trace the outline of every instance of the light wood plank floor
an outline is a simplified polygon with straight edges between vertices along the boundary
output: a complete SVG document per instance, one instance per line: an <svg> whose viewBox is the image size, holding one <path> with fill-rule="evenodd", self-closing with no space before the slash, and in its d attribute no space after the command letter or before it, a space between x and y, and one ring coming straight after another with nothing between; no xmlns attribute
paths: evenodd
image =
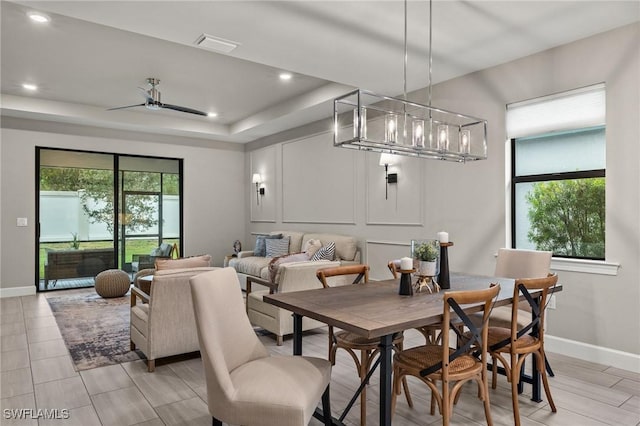
<svg viewBox="0 0 640 426"><path fill-rule="evenodd" d="M48 425L53 424L76 425L211 425L206 403L206 390L200 358L168 363L159 362L155 373L147 373L145 363L140 361L76 372L44 295L0 299L1 372L0 383L2 416L1 425ZM536 403L529 400L530 387L525 385L525 394L519 398L523 425L623 425L640 426L640 375L610 366L591 363L555 354L548 354L557 376L551 379L551 389L559 411L552 414L546 402ZM415 405L411 410L401 396L398 403L393 425L404 426L440 424L442 417L429 415L429 394L426 387L410 378L410 386ZM335 413L343 408L358 384L353 362L344 351L339 351L337 363L332 372L332 407ZM453 425L485 424L482 403L477 399L474 385L468 384L454 410ZM505 378L500 375L497 389L490 392L493 421L497 425L513 425L510 390ZM5 409L33 408L35 416L38 409L68 409L70 418L64 420L26 419L18 420L6 418L9 413ZM303 343L305 355L326 356L327 336L325 329L306 333ZM368 389L368 425L378 425L376 404L378 400L377 376ZM291 339L286 339L283 347L278 347L269 335L259 337L274 354L291 354ZM423 344L422 336L413 331L408 331L404 347ZM359 425L359 405L355 404L346 420L349 425ZM321 425L318 421L312 420L311 425Z"/></svg>

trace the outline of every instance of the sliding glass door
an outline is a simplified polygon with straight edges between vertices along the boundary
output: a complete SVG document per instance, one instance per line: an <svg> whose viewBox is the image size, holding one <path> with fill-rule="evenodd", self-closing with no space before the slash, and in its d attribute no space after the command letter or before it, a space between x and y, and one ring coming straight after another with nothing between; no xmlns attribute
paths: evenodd
<svg viewBox="0 0 640 426"><path fill-rule="evenodd" d="M37 152L38 165L36 181L39 189L37 203L38 226L36 264L37 287L38 291L93 286L96 275L103 270L116 268L131 272L132 255L148 255L163 243L175 244L181 251L181 160L39 148Z"/></svg>

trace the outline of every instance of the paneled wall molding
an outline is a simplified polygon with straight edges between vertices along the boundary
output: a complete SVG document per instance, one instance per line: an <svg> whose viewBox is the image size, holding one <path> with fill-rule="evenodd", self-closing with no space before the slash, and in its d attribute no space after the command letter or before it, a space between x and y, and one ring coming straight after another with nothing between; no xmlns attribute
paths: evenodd
<svg viewBox="0 0 640 426"><path fill-rule="evenodd" d="M250 154L249 169L246 173L246 178L249 183L250 207L250 221L257 223L276 223L276 211L278 192L278 176L276 176L277 164L277 146L271 146L260 150L252 151ZM260 173L262 180L261 187L265 187L265 194L257 197L255 184L251 182L251 178L254 173Z"/></svg>
<svg viewBox="0 0 640 426"><path fill-rule="evenodd" d="M281 148L282 158L281 163L282 223L356 225L357 190L357 157L355 151L337 150L332 146L331 139L332 135L327 131L310 137L300 138L282 143ZM294 159L309 158L306 163L290 160L289 156ZM336 173L336 170L347 171L346 173ZM304 148L300 148L301 144L305 144Z"/></svg>
<svg viewBox="0 0 640 426"><path fill-rule="evenodd" d="M397 156L398 163L389 166L389 173L397 173L399 182L388 184L388 196L385 200L385 180L384 167L379 165L380 153L363 153L365 157L365 181L366 225L407 226L424 226L424 188L422 184L424 175L422 164L419 160Z"/></svg>
<svg viewBox="0 0 640 426"><path fill-rule="evenodd" d="M366 244L376 244L383 245L404 246L411 246L410 242L399 242L395 241L377 240L366 240Z"/></svg>

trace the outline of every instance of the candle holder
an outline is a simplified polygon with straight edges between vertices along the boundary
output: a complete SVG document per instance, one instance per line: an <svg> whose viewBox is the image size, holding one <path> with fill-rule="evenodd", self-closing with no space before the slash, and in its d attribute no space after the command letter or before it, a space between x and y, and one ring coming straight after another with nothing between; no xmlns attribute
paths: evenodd
<svg viewBox="0 0 640 426"><path fill-rule="evenodd" d="M415 272L415 269L408 270L400 270L401 275L399 289L399 295L406 296L413 296L413 291L412 278L411 274Z"/></svg>
<svg viewBox="0 0 640 426"><path fill-rule="evenodd" d="M442 289L450 289L450 279L448 257L448 247L453 246L453 242L440 242L440 265L439 284Z"/></svg>

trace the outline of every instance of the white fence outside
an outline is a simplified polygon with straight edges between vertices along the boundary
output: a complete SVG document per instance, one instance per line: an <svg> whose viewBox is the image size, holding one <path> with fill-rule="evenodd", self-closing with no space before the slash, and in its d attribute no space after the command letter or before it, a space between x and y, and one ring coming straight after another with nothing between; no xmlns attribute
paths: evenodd
<svg viewBox="0 0 640 426"><path fill-rule="evenodd" d="M77 234L79 241L85 241L113 240L113 236L104 223L92 223L82 208L82 201L78 191L40 191L40 242L64 242L73 240L73 234ZM163 238L179 238L179 196L165 194L162 198L163 222ZM154 234L158 232L158 225L130 234L133 235ZM99 201L92 200L93 205L99 205Z"/></svg>

